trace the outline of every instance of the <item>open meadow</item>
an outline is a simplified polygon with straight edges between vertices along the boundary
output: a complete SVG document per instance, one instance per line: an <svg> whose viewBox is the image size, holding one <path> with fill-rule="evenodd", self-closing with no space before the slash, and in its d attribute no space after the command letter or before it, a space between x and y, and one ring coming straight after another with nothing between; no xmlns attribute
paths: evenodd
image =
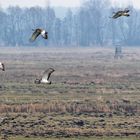
<svg viewBox="0 0 140 140"><path fill-rule="evenodd" d="M77 140L75 139L84 140L110 140L108 139L115 140L123 139L126 140L136 140L140 139L140 48L128 48L123 47L123 58L118 60L114 59L114 55L115 49L113 48L64 48L19 48L0 48L0 61L5 62L6 71L4 72L0 71L0 139L9 137L9 140L21 140L25 139L30 140L34 139L37 140L43 140L47 139L54 140ZM52 85L39 84L34 84L34 80L40 77L43 71L52 66L55 70L51 77Z"/></svg>

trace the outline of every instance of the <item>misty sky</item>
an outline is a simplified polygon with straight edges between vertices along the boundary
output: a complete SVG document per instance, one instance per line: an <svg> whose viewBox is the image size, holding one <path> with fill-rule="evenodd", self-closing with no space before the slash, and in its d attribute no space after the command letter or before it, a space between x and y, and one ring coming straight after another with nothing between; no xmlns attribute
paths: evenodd
<svg viewBox="0 0 140 140"><path fill-rule="evenodd" d="M15 6L17 5L21 7L25 7L38 6L42 6L44 7L48 5L48 1L50 1L50 6L56 6L54 7L58 6L71 7L79 7L82 1L86 1L84 0L0 0L0 3L1 7L5 8L6 7L11 6L9 5ZM118 7L127 7L128 5L132 5L136 8L140 8L140 0L110 0L112 5L114 6L118 5Z"/></svg>
<svg viewBox="0 0 140 140"><path fill-rule="evenodd" d="M14 6L17 5L21 7L27 7L36 6L40 6L44 7L48 5L49 2L50 6L57 6L72 7L79 7L80 5L80 1L82 0L0 0L0 5L4 8L9 6L10 5Z"/></svg>
<svg viewBox="0 0 140 140"><path fill-rule="evenodd" d="M118 7L122 7L133 6L136 8L139 8L140 10L140 0L110 0L112 5L115 7L117 4Z"/></svg>

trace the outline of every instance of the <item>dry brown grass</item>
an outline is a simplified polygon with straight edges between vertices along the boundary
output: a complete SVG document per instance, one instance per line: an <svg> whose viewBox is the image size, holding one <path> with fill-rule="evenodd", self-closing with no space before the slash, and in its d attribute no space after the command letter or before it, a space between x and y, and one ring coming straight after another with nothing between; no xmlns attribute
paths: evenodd
<svg viewBox="0 0 140 140"><path fill-rule="evenodd" d="M101 101L99 105L99 102L83 101L79 102L70 102L54 101L50 101L47 103L39 103L21 104L15 104L11 105L1 104L0 107L0 113L7 113L5 112L14 113L34 113L39 112L50 113L54 112L63 113L90 113L94 112L96 113L100 112L105 113L110 113L115 112L126 113L139 114L140 112L139 107L140 106L135 103L130 104L129 102L124 102L126 103L119 101L111 101L113 102L107 101L106 103L102 102Z"/></svg>

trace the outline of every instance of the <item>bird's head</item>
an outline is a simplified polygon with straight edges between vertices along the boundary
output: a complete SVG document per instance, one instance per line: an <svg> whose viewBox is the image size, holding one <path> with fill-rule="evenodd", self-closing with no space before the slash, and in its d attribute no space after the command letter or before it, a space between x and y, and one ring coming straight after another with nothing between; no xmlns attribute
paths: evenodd
<svg viewBox="0 0 140 140"><path fill-rule="evenodd" d="M52 72L56 71L52 68L50 68L50 71Z"/></svg>
<svg viewBox="0 0 140 140"><path fill-rule="evenodd" d="M50 82L49 80L48 84L52 84L51 80Z"/></svg>
<svg viewBox="0 0 140 140"><path fill-rule="evenodd" d="M36 84L40 84L41 82L41 80L39 79L37 79L33 82Z"/></svg>
<svg viewBox="0 0 140 140"><path fill-rule="evenodd" d="M2 62L2 71L5 71L5 66Z"/></svg>

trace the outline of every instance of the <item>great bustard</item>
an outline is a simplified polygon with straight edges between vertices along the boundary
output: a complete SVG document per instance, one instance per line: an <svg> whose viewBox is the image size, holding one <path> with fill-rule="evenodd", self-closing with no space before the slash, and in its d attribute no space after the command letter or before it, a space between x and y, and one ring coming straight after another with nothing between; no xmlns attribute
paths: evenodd
<svg viewBox="0 0 140 140"><path fill-rule="evenodd" d="M35 29L31 29L34 31L30 39L28 39L32 42L36 40L35 39L40 35L45 39L48 39L48 31L47 33L44 29L36 28L38 29L33 30Z"/></svg>
<svg viewBox="0 0 140 140"><path fill-rule="evenodd" d="M37 84L41 84L42 83L47 84L51 84L51 80L50 82L49 79L51 75L55 70L52 68L47 69L45 72L44 72L42 77L40 79L36 79L34 82Z"/></svg>
<svg viewBox="0 0 140 140"><path fill-rule="evenodd" d="M0 62L0 70L5 71L5 67L4 63Z"/></svg>
<svg viewBox="0 0 140 140"><path fill-rule="evenodd" d="M111 18L115 19L119 17L124 16L129 17L130 16L129 11L131 10L126 9L121 11L115 12L113 12L114 14Z"/></svg>

